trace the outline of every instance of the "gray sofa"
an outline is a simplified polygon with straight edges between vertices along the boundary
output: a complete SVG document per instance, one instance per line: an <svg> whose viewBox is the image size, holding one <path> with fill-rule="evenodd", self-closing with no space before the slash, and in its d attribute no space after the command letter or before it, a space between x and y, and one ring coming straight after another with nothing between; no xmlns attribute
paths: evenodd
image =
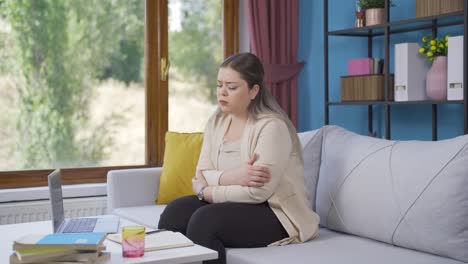
<svg viewBox="0 0 468 264"><path fill-rule="evenodd" d="M309 263L332 264L350 263L371 264L379 263L384 264L459 264L468 262L468 135L436 142L410 141L391 141L359 135L335 126L326 126L321 129L298 134L303 147L305 175L311 206L321 216L321 226L318 238L309 242L278 247L227 249L227 262L231 264L264 263ZM157 195L162 168L109 171L108 177L108 212L156 229L160 214L166 206L153 204Z"/></svg>

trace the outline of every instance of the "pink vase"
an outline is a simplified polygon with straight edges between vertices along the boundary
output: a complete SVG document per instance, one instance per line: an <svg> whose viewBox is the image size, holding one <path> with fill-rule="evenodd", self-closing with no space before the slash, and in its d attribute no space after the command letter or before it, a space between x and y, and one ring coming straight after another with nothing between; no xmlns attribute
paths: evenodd
<svg viewBox="0 0 468 264"><path fill-rule="evenodd" d="M447 56L437 56L434 60L431 69L427 72L426 79L426 93L429 98L433 100L447 100Z"/></svg>

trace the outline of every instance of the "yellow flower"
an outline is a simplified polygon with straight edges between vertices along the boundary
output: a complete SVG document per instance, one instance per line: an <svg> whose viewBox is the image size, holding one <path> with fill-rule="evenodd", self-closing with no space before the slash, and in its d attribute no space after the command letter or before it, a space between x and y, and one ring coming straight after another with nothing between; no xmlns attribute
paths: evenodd
<svg viewBox="0 0 468 264"><path fill-rule="evenodd" d="M422 40L423 42L427 42L427 38L425 37L423 37Z"/></svg>
<svg viewBox="0 0 468 264"><path fill-rule="evenodd" d="M427 51L427 56L430 57L434 56L433 55L433 53L429 51L428 53Z"/></svg>
<svg viewBox="0 0 468 264"><path fill-rule="evenodd" d="M436 41L435 40L431 40L430 43L430 45L436 45Z"/></svg>
<svg viewBox="0 0 468 264"><path fill-rule="evenodd" d="M442 48L444 48L445 47L443 43L440 43L439 47Z"/></svg>
<svg viewBox="0 0 468 264"><path fill-rule="evenodd" d="M446 35L445 37L445 41L448 41L448 39L450 36L451 35Z"/></svg>
<svg viewBox="0 0 468 264"><path fill-rule="evenodd" d="M448 42L447 43L446 41L445 46L448 47Z"/></svg>
<svg viewBox="0 0 468 264"><path fill-rule="evenodd" d="M429 48L433 51L436 50L436 46L432 46Z"/></svg>
<svg viewBox="0 0 468 264"><path fill-rule="evenodd" d="M424 53L425 51L425 49L424 48L420 48L419 51L419 53Z"/></svg>

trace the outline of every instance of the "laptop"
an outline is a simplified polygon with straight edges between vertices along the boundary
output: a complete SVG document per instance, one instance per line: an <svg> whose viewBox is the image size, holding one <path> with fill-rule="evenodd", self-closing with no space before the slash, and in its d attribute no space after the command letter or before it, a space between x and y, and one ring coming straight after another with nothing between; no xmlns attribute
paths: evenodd
<svg viewBox="0 0 468 264"><path fill-rule="evenodd" d="M66 219L65 220L64 213L61 178L60 170L56 168L48 177L48 183L51 205L52 220L54 233L83 233L92 232L113 233L117 233L119 225L119 217L115 216L111 216L88 218L89 217Z"/></svg>

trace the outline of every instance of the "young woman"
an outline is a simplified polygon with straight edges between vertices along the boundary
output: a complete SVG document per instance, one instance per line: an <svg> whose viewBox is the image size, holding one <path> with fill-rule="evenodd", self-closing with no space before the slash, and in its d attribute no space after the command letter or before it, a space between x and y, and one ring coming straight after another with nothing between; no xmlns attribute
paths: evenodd
<svg viewBox="0 0 468 264"><path fill-rule="evenodd" d="M159 227L183 233L195 243L218 251L219 259L205 263L226 263L225 247L235 248L246 247L260 247L304 242L315 237L318 233L319 216L309 208L305 185L301 147L294 126L263 84L264 71L260 60L252 53L240 53L227 58L220 66L217 83L217 96L219 107L207 124L204 135L204 140L195 176L192 181L195 195L179 198L168 204L160 218Z"/></svg>

